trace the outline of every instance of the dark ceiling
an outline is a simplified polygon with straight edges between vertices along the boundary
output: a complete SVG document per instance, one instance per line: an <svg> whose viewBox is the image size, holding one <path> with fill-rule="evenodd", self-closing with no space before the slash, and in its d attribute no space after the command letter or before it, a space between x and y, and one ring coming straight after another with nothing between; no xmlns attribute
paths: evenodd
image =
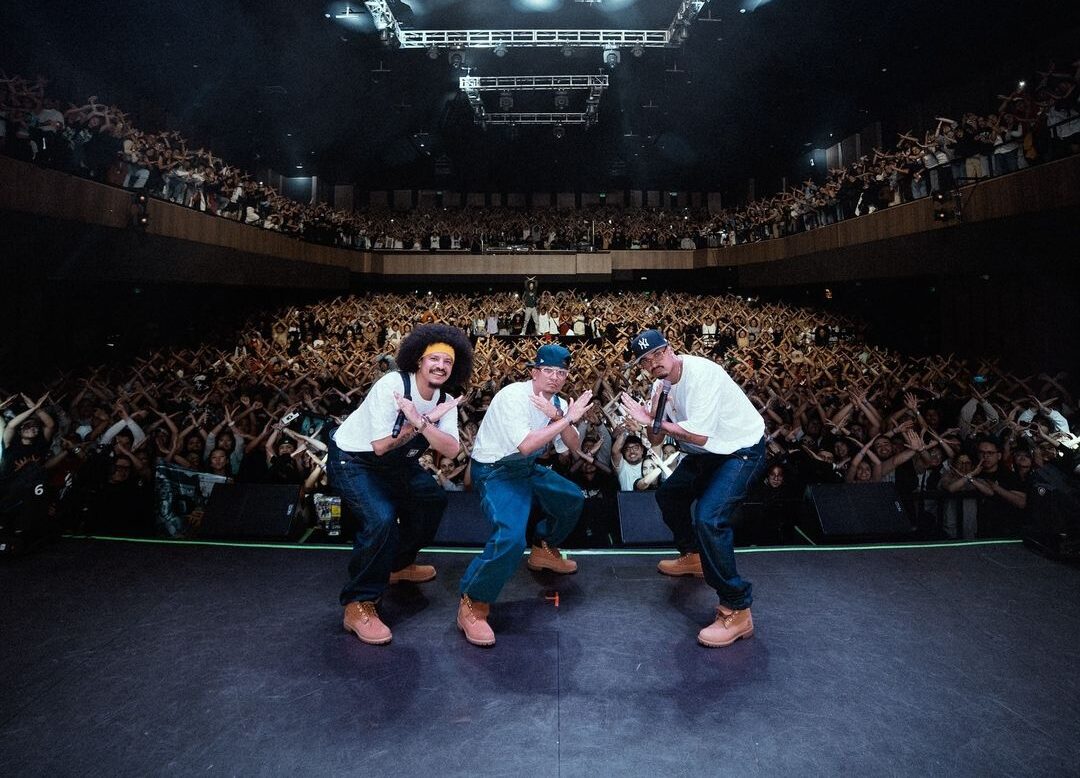
<svg viewBox="0 0 1080 778"><path fill-rule="evenodd" d="M431 61L423 51L386 49L368 19L337 20L344 2L191 0L169 3L39 1L3 4L0 15L5 37L0 66L10 73L47 75L51 93L65 100L95 94L128 110L142 129L175 129L249 170L264 167L368 188L423 187L511 190L596 189L638 186L745 192L748 177L757 177L759 192L776 190L781 175L804 176L810 148L823 147L878 120L889 134L946 111L990 109L993 96L1056 56L1060 62L1079 56L1080 2L869 2L865 0L711 0L683 48L647 50L639 60L625 53L620 66L607 72L598 49L579 49L568 59L557 49L513 49L501 60L488 50L466 54L474 75L610 74L612 85L602 100L599 124L588 130L573 126L557 141L548 127L477 128L445 55ZM678 0L610 0L589 4L563 0L418 0L393 5L400 21L415 29L598 28L665 29L673 17Z"/></svg>

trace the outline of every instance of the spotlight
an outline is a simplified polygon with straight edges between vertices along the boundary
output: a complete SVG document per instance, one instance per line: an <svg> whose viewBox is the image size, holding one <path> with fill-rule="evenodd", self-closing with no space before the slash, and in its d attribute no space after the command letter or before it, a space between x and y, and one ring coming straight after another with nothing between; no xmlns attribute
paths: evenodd
<svg viewBox="0 0 1080 778"><path fill-rule="evenodd" d="M438 59L439 55L439 51L437 47L432 45L427 48L427 55L430 59L434 60Z"/></svg>
<svg viewBox="0 0 1080 778"><path fill-rule="evenodd" d="M145 229L148 225L150 220L148 214L142 214L137 218L137 223L139 227Z"/></svg>
<svg viewBox="0 0 1080 778"><path fill-rule="evenodd" d="M565 135L565 130L562 124L556 124L553 128L553 135L556 140L561 140Z"/></svg>
<svg viewBox="0 0 1080 778"><path fill-rule="evenodd" d="M644 48L641 43L637 43L632 47L631 51L632 55L636 58L641 58L644 54Z"/></svg>
<svg viewBox="0 0 1080 778"><path fill-rule="evenodd" d="M385 27L380 30L380 39L382 43L388 45L390 38L390 29L387 27Z"/></svg>
<svg viewBox="0 0 1080 778"><path fill-rule="evenodd" d="M948 212L943 208L939 208L934 211L933 217L935 221L944 221L948 220L949 216Z"/></svg>
<svg viewBox="0 0 1080 778"><path fill-rule="evenodd" d="M508 91L504 91L500 93L499 102L499 109L505 112L510 111L513 107L514 102L511 93Z"/></svg>
<svg viewBox="0 0 1080 778"><path fill-rule="evenodd" d="M451 51L449 55L449 61L451 69L460 69L464 63L464 59L461 51Z"/></svg>
<svg viewBox="0 0 1080 778"><path fill-rule="evenodd" d="M494 53L496 56L501 58L506 56L508 50L507 46L503 43L499 43L494 49Z"/></svg>
<svg viewBox="0 0 1080 778"><path fill-rule="evenodd" d="M554 97L554 102L555 108L561 111L565 111L569 105L569 97L567 91L559 90Z"/></svg>
<svg viewBox="0 0 1080 778"><path fill-rule="evenodd" d="M689 25L685 24L679 28L678 35L679 39L683 41L687 40L690 36L690 30Z"/></svg>
<svg viewBox="0 0 1080 778"><path fill-rule="evenodd" d="M935 203L944 203L946 199L945 193L939 190L935 190L931 195L932 199Z"/></svg>
<svg viewBox="0 0 1080 778"><path fill-rule="evenodd" d="M562 53L565 58L569 58L573 56L573 48L569 46L564 46L562 49Z"/></svg>
<svg viewBox="0 0 1080 778"><path fill-rule="evenodd" d="M141 193L137 195L136 201L139 206L145 208L147 204L148 200L147 195Z"/></svg>
<svg viewBox="0 0 1080 778"><path fill-rule="evenodd" d="M613 46L606 46L603 50L603 62L608 68L613 69L621 63L621 54L617 47Z"/></svg>

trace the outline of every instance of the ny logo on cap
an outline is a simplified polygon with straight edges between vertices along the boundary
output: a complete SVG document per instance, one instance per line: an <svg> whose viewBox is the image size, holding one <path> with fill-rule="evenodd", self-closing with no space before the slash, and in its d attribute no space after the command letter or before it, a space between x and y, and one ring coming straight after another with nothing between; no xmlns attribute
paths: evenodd
<svg viewBox="0 0 1080 778"><path fill-rule="evenodd" d="M637 345L642 349L646 349L650 345L647 337L643 337L638 340Z"/></svg>

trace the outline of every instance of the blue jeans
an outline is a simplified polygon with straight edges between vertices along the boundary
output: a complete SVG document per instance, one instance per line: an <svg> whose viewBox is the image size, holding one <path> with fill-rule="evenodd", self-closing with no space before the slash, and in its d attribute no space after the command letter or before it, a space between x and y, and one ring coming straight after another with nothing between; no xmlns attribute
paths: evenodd
<svg viewBox="0 0 1080 778"><path fill-rule="evenodd" d="M756 444L736 451L729 455L707 454L688 454L657 491L656 498L664 520L673 533L676 546L680 553L700 552L705 581L717 591L721 603L733 609L748 608L752 601L752 584L740 577L737 571L733 544L732 515L746 497L750 484L764 471L766 448L762 439ZM690 510L697 499L696 511Z"/></svg>
<svg viewBox="0 0 1080 778"><path fill-rule="evenodd" d="M516 570L527 545L526 533L534 498L545 515L535 529L537 538L556 546L566 538L578 523L584 504L584 497L579 487L546 467L535 464L535 455L527 458L509 457L492 464L472 462L472 479L480 497L485 516L491 522L493 531L481 554L470 563L461 581L460 592L479 602L490 603L495 601L503 587Z"/></svg>
<svg viewBox="0 0 1080 778"><path fill-rule="evenodd" d="M420 467L415 460L391 452L381 458L369 453L351 453L340 450L331 438L328 454L327 470L331 486L341 496L343 508L355 523L354 544L348 567L350 579L339 596L342 606L354 601L375 601L382 595L388 584L390 573L412 564L421 548L432 543L447 503L447 496L431 475Z"/></svg>

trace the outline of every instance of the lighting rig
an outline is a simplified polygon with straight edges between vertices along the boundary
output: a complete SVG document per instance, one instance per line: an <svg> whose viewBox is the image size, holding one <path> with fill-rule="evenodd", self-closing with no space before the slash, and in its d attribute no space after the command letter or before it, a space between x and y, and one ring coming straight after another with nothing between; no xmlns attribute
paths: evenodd
<svg viewBox="0 0 1080 778"><path fill-rule="evenodd" d="M459 87L466 96L474 112L474 121L482 127L489 125L553 125L558 128L570 125L580 125L588 127L596 123L601 96L609 84L609 77L605 75L547 75L543 76L511 76L489 77L465 76L459 78ZM550 91L554 93L555 112L512 112L513 102L512 93L525 91ZM578 112L567 111L570 101L569 92L587 91L584 110ZM482 92L498 92L500 112L488 112L482 98Z"/></svg>
<svg viewBox="0 0 1080 778"><path fill-rule="evenodd" d="M627 49L639 57L645 48L672 48L681 46L689 36L689 29L704 7L706 0L681 0L673 20L666 30L569 29L453 30L406 30L401 27L386 0L365 0L364 5L384 43L406 49L458 49L467 48L496 50L497 56L504 56L509 48L562 48L564 53L575 48ZM339 19L353 18L364 13L347 5L344 11L335 15Z"/></svg>
<svg viewBox="0 0 1080 778"><path fill-rule="evenodd" d="M485 128L488 124L511 125L552 125L556 139L564 136L566 125L581 125L588 127L597 122L600 99L608 84L607 76L519 76L483 78L469 75L465 55L468 49L491 50L499 58L505 57L511 48L559 48L567 58L578 48L598 48L604 66L613 70L620 64L623 50L638 58L643 57L646 48L678 48L688 39L691 27L708 0L680 0L671 22L665 30L578 29L405 30L400 26L387 0L364 0L363 4L372 19L382 41L388 46L404 49L424 49L433 61L445 51L452 69L464 69L467 75L460 78L460 88L473 108L475 123ZM551 90L555 92L555 112L513 112L515 91ZM568 91L587 90L584 111L569 112ZM498 112L488 111L481 97L483 91L499 92ZM335 15L339 19L361 16L363 12L346 5L345 11ZM598 3L602 0L578 0Z"/></svg>

